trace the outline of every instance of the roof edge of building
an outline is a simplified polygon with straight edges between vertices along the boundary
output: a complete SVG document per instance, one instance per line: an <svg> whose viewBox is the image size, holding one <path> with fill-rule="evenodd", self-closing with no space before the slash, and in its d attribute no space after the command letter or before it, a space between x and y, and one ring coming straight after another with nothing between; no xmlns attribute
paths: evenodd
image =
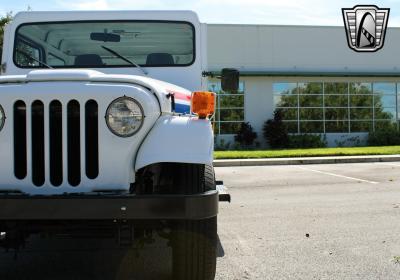
<svg viewBox="0 0 400 280"><path fill-rule="evenodd" d="M257 71L247 70L240 70L239 68L240 72L240 76L257 77L284 77L299 77L297 76L306 77L400 77L400 71L397 72L393 71L376 71L372 72L362 71L288 71L266 70ZM221 71L210 71L205 73L208 77L213 77L221 75Z"/></svg>

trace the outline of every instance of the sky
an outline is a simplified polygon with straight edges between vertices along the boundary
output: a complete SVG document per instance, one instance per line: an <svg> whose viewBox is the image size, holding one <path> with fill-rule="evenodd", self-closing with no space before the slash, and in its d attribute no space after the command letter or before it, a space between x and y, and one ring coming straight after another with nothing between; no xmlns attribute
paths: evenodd
<svg viewBox="0 0 400 280"><path fill-rule="evenodd" d="M362 2L351 0L174 0L84 0L0 0L0 16L11 11L15 14L16 12L26 10L29 6L33 11L48 10L192 10L197 12L201 21L207 23L257 24L292 25L324 25L343 26L341 8L351 8L355 5L360 4L373 4L383 8L391 8L388 25L394 27L400 27L400 0L387 0Z"/></svg>

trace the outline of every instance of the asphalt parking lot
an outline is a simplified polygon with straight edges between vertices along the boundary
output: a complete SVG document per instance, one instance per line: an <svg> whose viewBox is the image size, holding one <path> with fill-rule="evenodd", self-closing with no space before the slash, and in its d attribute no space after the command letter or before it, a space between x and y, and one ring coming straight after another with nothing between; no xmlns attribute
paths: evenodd
<svg viewBox="0 0 400 280"><path fill-rule="evenodd" d="M400 163L388 163L246 167L226 167L216 168L217 178L222 179L232 195L232 204L222 204L219 217L219 235L221 246L219 254L216 279L400 279ZM159 251L165 244L157 243L150 246L140 257L133 250L120 250L107 241L100 245L103 241L47 240L32 238L15 261L13 252L0 253L0 279L168 279L170 254L169 250Z"/></svg>
<svg viewBox="0 0 400 280"><path fill-rule="evenodd" d="M226 255L218 260L218 279L400 279L400 233L400 163L369 163L367 164L349 164L257 167L217 168L217 175L229 186L234 202L230 205L222 205L219 223L219 235Z"/></svg>

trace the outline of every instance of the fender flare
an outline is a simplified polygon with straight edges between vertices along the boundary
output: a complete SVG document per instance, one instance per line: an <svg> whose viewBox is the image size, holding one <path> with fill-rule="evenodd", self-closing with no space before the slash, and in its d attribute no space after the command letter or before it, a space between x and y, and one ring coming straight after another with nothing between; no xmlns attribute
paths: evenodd
<svg viewBox="0 0 400 280"><path fill-rule="evenodd" d="M213 155L214 141L212 128L210 120L204 119L198 119L197 117L164 115L159 118L142 143L138 151L135 163L135 171L152 164L166 162L176 162L212 165L213 159Z"/></svg>

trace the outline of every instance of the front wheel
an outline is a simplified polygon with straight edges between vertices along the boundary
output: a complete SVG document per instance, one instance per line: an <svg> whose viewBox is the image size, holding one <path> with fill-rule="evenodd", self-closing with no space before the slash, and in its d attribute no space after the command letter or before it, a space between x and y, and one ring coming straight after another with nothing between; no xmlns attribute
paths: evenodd
<svg viewBox="0 0 400 280"><path fill-rule="evenodd" d="M215 217L210 219L195 221L181 221L179 223L174 231L174 236L172 249L173 251L173 279L182 280L211 280L215 279L217 251L216 247L217 239L217 218Z"/></svg>
<svg viewBox="0 0 400 280"><path fill-rule="evenodd" d="M213 280L215 277L216 269L217 247L217 216L209 219L193 221L178 221L173 231L173 240L172 244L173 256L173 279L180 280ZM180 172L180 180L186 184L182 187L186 189L183 193L191 194L200 193L216 189L214 170L212 166L204 165L193 165L184 165L184 172Z"/></svg>
<svg viewBox="0 0 400 280"><path fill-rule="evenodd" d="M201 220L183 220L172 222L171 226L170 245L172 246L173 280L214 280L216 271L217 245L217 216L212 218ZM142 194L171 194L194 195L199 194L216 189L214 170L212 166L199 164L166 163L162 163L143 169L138 177L138 185L136 189L137 193Z"/></svg>

